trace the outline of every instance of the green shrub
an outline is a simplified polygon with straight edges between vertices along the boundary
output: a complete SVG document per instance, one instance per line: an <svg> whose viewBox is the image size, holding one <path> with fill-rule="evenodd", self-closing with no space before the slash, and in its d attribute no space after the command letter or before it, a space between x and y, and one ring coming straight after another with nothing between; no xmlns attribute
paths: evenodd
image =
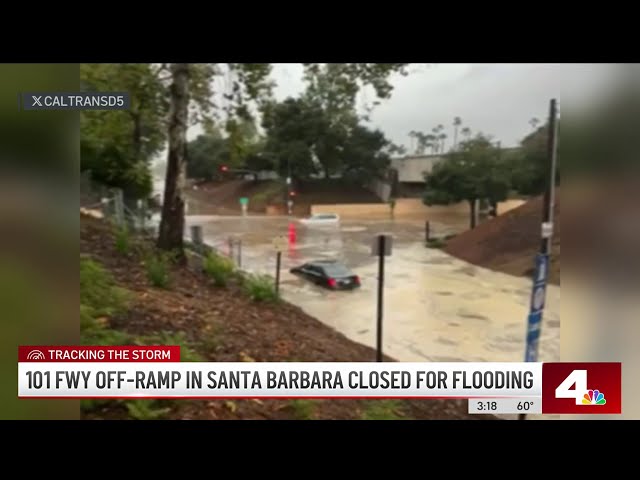
<svg viewBox="0 0 640 480"><path fill-rule="evenodd" d="M149 281L154 287L163 288L168 288L170 281L169 270L170 272L170 255L163 252L149 254L145 263L147 275Z"/></svg>
<svg viewBox="0 0 640 480"><path fill-rule="evenodd" d="M115 245L116 251L122 255L126 255L130 252L131 248L131 241L129 232L126 227L121 227L116 230L115 239Z"/></svg>
<svg viewBox="0 0 640 480"><path fill-rule="evenodd" d="M129 334L125 332L108 328L96 324L92 327L83 329L81 332L81 345L102 345L106 346L119 345L130 345L133 341L133 337Z"/></svg>
<svg viewBox="0 0 640 480"><path fill-rule="evenodd" d="M215 285L223 287L226 286L234 271L234 265L231 260L216 254L211 253L206 256L204 261L203 268L206 274L214 280Z"/></svg>
<svg viewBox="0 0 640 480"><path fill-rule="evenodd" d="M152 420L164 417L170 410L170 408L161 408L156 400L129 400L124 402L129 414L133 419L140 420Z"/></svg>
<svg viewBox="0 0 640 480"><path fill-rule="evenodd" d="M97 320L103 317L109 317L122 312L126 309L130 296L129 292L116 286L112 276L97 262L87 259L81 259L80 264L80 321L81 341L82 345L125 345L130 343L130 336L126 333L109 329Z"/></svg>
<svg viewBox="0 0 640 480"><path fill-rule="evenodd" d="M362 419L367 420L399 420L403 418L398 413L400 406L399 402L391 400L379 400L377 401L371 401L363 413Z"/></svg>
<svg viewBox="0 0 640 480"><path fill-rule="evenodd" d="M163 331L158 333L138 338L135 343L142 345L180 345L180 355L181 361L188 362L201 362L206 361L199 353L195 351L183 332L171 332Z"/></svg>
<svg viewBox="0 0 640 480"><path fill-rule="evenodd" d="M289 404L293 413L294 417L299 420L308 420L312 419L315 412L316 404L312 400L300 399L291 400Z"/></svg>
<svg viewBox="0 0 640 480"><path fill-rule="evenodd" d="M275 289L274 283L270 276L262 275L248 275L244 282L244 289L253 301L263 301L272 302L278 299Z"/></svg>
<svg viewBox="0 0 640 480"><path fill-rule="evenodd" d="M89 318L97 318L101 316L111 316L121 312L126 308L129 299L129 295L127 291L121 288L117 287L113 278L110 273L103 268L99 263L91 259L81 258L80 263L80 287L81 323L90 323Z"/></svg>
<svg viewBox="0 0 640 480"><path fill-rule="evenodd" d="M80 304L80 328L81 332L85 330L91 329L96 327L96 322L94 316L93 310L90 306L86 305Z"/></svg>

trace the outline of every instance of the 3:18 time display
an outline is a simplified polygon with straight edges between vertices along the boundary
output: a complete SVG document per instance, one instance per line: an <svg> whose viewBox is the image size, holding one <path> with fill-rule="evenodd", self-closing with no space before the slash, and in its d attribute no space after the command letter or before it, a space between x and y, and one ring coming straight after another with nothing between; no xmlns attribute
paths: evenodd
<svg viewBox="0 0 640 480"><path fill-rule="evenodd" d="M493 411L497 410L497 402L495 401L478 401L477 404L477 410L480 411Z"/></svg>

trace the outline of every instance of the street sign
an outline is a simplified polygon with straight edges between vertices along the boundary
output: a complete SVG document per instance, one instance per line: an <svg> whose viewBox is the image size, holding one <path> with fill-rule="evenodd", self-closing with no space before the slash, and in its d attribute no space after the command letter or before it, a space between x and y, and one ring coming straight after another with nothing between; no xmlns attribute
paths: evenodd
<svg viewBox="0 0 640 480"><path fill-rule="evenodd" d="M272 243L275 251L280 251L285 250L288 244L288 240L286 236L278 236L274 238Z"/></svg>
<svg viewBox="0 0 640 480"><path fill-rule="evenodd" d="M549 258L549 254L537 254L535 262L535 271L530 304L530 312L528 316L525 359L526 362L538 362L538 346L540 334L546 294L546 283L548 275Z"/></svg>
<svg viewBox="0 0 640 480"><path fill-rule="evenodd" d="M380 243L379 237L382 236L385 238L382 244L384 249L383 254L385 256L391 256L392 248L392 235L387 235L381 234L383 235L377 235L373 240L371 246L371 256L378 256L381 254L380 249L381 241Z"/></svg>
<svg viewBox="0 0 640 480"><path fill-rule="evenodd" d="M540 286L534 289L532 304L532 307L534 311L542 310L544 306L545 296L545 286Z"/></svg>
<svg viewBox="0 0 640 480"><path fill-rule="evenodd" d="M546 239L551 237L553 233L553 223L551 222L543 222L541 226L541 234L542 238Z"/></svg>
<svg viewBox="0 0 640 480"><path fill-rule="evenodd" d="M239 200L240 205L248 205L249 201L249 198L245 197L241 197Z"/></svg>

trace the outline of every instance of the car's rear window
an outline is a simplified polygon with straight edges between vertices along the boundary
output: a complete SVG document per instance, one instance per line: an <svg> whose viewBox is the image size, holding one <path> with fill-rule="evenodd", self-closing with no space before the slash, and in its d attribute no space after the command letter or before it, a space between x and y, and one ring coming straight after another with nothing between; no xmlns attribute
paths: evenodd
<svg viewBox="0 0 640 480"><path fill-rule="evenodd" d="M318 215L313 218L324 220L330 219L334 219L337 217L334 215Z"/></svg>
<svg viewBox="0 0 640 480"><path fill-rule="evenodd" d="M351 271L347 269L344 265L336 264L335 265L331 264L332 265L323 265L322 267L327 275L335 277L348 276L352 275Z"/></svg>

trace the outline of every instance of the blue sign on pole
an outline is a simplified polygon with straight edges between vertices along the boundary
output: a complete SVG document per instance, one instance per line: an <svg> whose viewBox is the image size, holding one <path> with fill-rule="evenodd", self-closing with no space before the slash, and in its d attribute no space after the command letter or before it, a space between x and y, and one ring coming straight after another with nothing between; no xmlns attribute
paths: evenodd
<svg viewBox="0 0 640 480"><path fill-rule="evenodd" d="M536 259L535 272L532 290L530 310L528 318L525 359L526 362L536 362L538 358L538 347L540 334L542 323L543 311L545 303L546 289L546 282L548 274L549 254L537 254Z"/></svg>

